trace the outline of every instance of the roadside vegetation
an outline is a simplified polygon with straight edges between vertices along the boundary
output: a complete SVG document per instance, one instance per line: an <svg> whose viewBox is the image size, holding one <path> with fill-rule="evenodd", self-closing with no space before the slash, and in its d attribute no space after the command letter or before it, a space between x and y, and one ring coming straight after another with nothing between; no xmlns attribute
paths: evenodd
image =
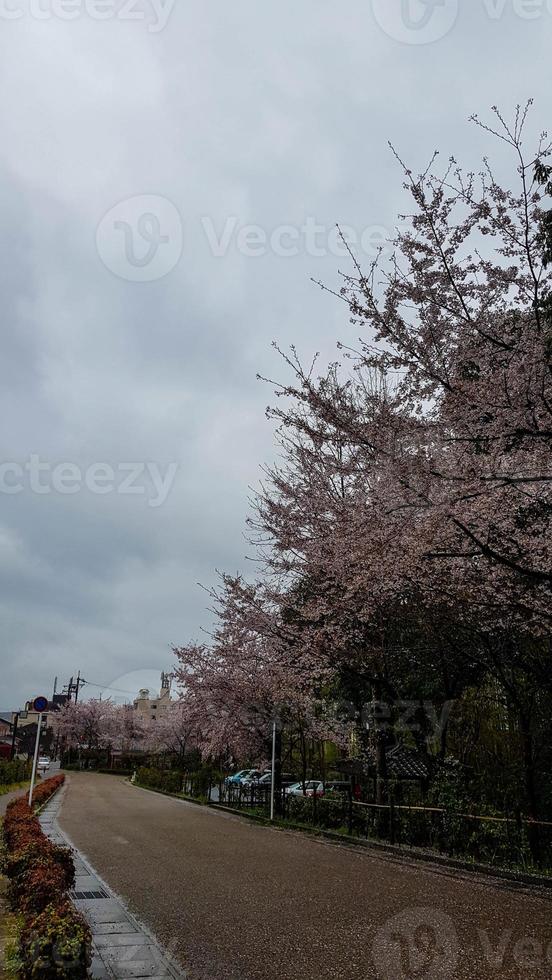
<svg viewBox="0 0 552 980"><path fill-rule="evenodd" d="M69 890L74 886L75 876L72 852L67 848L57 846L46 838L34 811L45 803L62 785L65 776L60 775L39 784L34 793L32 810L25 798L19 798L8 806L2 830L3 844L2 867L8 882L6 896L17 923L17 948L12 947L8 960L10 969L16 971L21 980L82 980L87 977L91 959L91 938L88 926L69 900Z"/></svg>
<svg viewBox="0 0 552 980"><path fill-rule="evenodd" d="M0 761L0 796L5 795L24 786L30 778L30 765L28 761L19 760L9 761Z"/></svg>

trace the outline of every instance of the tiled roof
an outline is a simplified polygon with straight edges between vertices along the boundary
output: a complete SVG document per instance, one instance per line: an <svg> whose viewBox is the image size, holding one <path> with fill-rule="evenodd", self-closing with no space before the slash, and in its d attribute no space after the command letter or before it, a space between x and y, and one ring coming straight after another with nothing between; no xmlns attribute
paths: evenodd
<svg viewBox="0 0 552 980"><path fill-rule="evenodd" d="M395 779L412 780L419 780L428 778L428 767L422 756L415 751L398 744L386 748L386 757L388 776ZM355 775L374 776L376 771L376 763L375 754L367 754L362 758L339 760L336 766L337 770Z"/></svg>
<svg viewBox="0 0 552 980"><path fill-rule="evenodd" d="M406 748L400 745L396 745L386 751L386 757L389 776L401 779L427 779L429 774L427 765L421 756L414 751Z"/></svg>

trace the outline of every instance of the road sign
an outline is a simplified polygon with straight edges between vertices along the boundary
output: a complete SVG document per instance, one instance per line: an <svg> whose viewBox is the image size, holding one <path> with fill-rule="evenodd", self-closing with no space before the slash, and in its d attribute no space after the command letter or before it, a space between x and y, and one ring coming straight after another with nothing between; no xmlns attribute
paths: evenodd
<svg viewBox="0 0 552 980"><path fill-rule="evenodd" d="M39 751L41 730L43 713L47 711L49 707L48 699L43 696L38 696L33 702L33 710L38 713L38 721L36 738L29 794L28 799L29 806L32 807L33 794L36 777L37 765Z"/></svg>

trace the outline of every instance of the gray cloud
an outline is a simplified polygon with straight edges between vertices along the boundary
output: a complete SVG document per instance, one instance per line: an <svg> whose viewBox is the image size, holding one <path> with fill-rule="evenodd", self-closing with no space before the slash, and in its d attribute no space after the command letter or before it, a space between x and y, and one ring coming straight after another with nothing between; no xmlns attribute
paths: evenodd
<svg viewBox="0 0 552 980"><path fill-rule="evenodd" d="M283 376L271 339L331 358L338 338L351 336L346 311L310 284L311 275L334 285L346 261L333 254L310 255L302 233L295 257L278 256L269 246L259 258L246 257L233 236L224 257L213 256L203 222L221 234L229 217L270 232L284 224L300 229L309 218L330 231L337 220L360 233L375 226L392 229L403 202L401 178L385 143L390 137L414 167L422 166L435 146L475 166L486 145L466 117L496 102L508 108L534 94L536 130L547 124L551 99L546 83L552 18L545 3L534 21L526 18L528 7L480 0L462 5L453 27L436 42L416 45L383 32L369 0L354 0L345 7L313 0L269 6L251 1L196 3L176 5L164 31L148 32L149 21L36 19L29 14L1 24L0 184L2 319L1 386L2 460L24 464L34 452L53 465L151 461L180 468L166 504L153 510L143 497L117 494L0 494L0 605L2 676L0 708L8 709L79 669L95 683L108 684L135 671L159 671L170 663L169 643L185 641L210 622L206 598L195 583L213 583L215 568L246 569L244 528L248 488L259 480L259 464L272 458L272 432L263 415L271 394L255 380L256 373ZM124 281L107 269L95 245L100 219L121 201L146 194L172 201L183 220L183 254L173 272L151 283ZM142 673L125 682L139 687Z"/></svg>

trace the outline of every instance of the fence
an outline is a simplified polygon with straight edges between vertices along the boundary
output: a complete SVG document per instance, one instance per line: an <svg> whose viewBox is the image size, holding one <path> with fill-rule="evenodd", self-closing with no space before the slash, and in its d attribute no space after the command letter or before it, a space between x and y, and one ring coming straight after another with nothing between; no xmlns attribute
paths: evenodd
<svg viewBox="0 0 552 980"><path fill-rule="evenodd" d="M526 869L552 870L552 823L531 821L518 814L513 816L492 816L484 814L463 813L436 807L365 803L354 800L351 793L328 793L323 796L298 796L283 792L275 800L277 817L292 822L339 832L348 835L422 849L499 866ZM232 808L254 810L266 816L269 812L271 791L269 786L230 784L223 787L220 802Z"/></svg>

